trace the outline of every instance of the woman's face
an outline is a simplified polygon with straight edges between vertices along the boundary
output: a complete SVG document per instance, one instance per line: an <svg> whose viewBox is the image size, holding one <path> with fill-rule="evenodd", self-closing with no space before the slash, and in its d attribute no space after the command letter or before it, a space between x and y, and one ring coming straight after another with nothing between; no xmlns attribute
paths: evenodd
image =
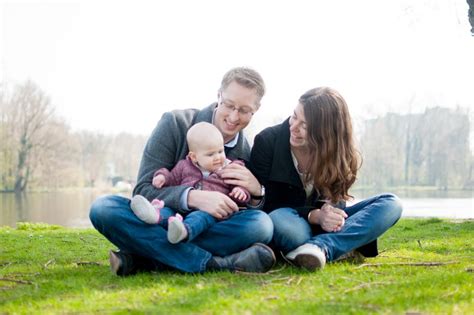
<svg viewBox="0 0 474 315"><path fill-rule="evenodd" d="M291 147L296 148L302 148L307 146L307 125L302 104L298 104L295 109L292 116L291 116L289 121L290 127L290 143Z"/></svg>

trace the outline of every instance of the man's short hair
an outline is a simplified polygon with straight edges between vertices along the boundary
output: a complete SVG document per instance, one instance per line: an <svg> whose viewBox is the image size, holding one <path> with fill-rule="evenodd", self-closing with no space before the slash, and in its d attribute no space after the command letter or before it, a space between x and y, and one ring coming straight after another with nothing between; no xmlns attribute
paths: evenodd
<svg viewBox="0 0 474 315"><path fill-rule="evenodd" d="M256 71L250 68L244 67L237 67L228 71L223 77L219 91L223 90L234 81L243 86L250 89L255 89L256 93L258 97L257 106L260 107L260 102L265 93L265 85L263 79L260 74Z"/></svg>

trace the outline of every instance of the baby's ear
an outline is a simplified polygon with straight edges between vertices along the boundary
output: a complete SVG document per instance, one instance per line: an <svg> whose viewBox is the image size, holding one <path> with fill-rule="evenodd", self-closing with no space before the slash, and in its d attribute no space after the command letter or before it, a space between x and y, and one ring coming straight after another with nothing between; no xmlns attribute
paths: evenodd
<svg viewBox="0 0 474 315"><path fill-rule="evenodd" d="M196 163L197 161L196 154L192 151L190 151L187 156L190 158L193 163Z"/></svg>

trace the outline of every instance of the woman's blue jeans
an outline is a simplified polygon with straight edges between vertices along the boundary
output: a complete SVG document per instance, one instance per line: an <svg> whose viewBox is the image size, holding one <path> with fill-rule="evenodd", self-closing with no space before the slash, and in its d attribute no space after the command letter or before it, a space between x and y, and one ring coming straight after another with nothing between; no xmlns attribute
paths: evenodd
<svg viewBox="0 0 474 315"><path fill-rule="evenodd" d="M296 210L291 208L280 208L271 212L270 215L274 225L274 246L285 254L306 243L317 245L325 252L328 261L333 261L342 255L371 242L379 237L400 219L402 211L402 205L400 199L396 196L392 194L383 194L364 200L344 209L348 216L342 229L338 232L329 232L321 234L313 235L310 225L306 219L299 216Z"/></svg>
<svg viewBox="0 0 474 315"><path fill-rule="evenodd" d="M259 210L251 210L239 211L226 220L218 221L190 242L182 242L174 245L168 242L166 228L160 225L151 225L144 222L134 215L130 207L130 199L113 195L97 199L91 206L90 219L95 228L122 251L150 259L157 266L161 264L186 272L205 272L207 261L213 256L226 256L243 250L258 242L267 244L271 241L273 233L273 224L268 215ZM168 208L162 208L162 214L167 217L175 212Z"/></svg>

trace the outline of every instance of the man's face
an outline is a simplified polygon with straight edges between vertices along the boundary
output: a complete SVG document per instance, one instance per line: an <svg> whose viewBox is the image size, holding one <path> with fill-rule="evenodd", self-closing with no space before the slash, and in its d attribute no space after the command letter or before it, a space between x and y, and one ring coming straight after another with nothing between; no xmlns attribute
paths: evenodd
<svg viewBox="0 0 474 315"><path fill-rule="evenodd" d="M238 133L249 124L253 115L257 110L258 97L256 93L255 89L250 89L243 86L234 81L229 84L226 88L220 91L218 98L218 106L216 110L213 123L223 135L225 143L233 139L237 133Z"/></svg>

